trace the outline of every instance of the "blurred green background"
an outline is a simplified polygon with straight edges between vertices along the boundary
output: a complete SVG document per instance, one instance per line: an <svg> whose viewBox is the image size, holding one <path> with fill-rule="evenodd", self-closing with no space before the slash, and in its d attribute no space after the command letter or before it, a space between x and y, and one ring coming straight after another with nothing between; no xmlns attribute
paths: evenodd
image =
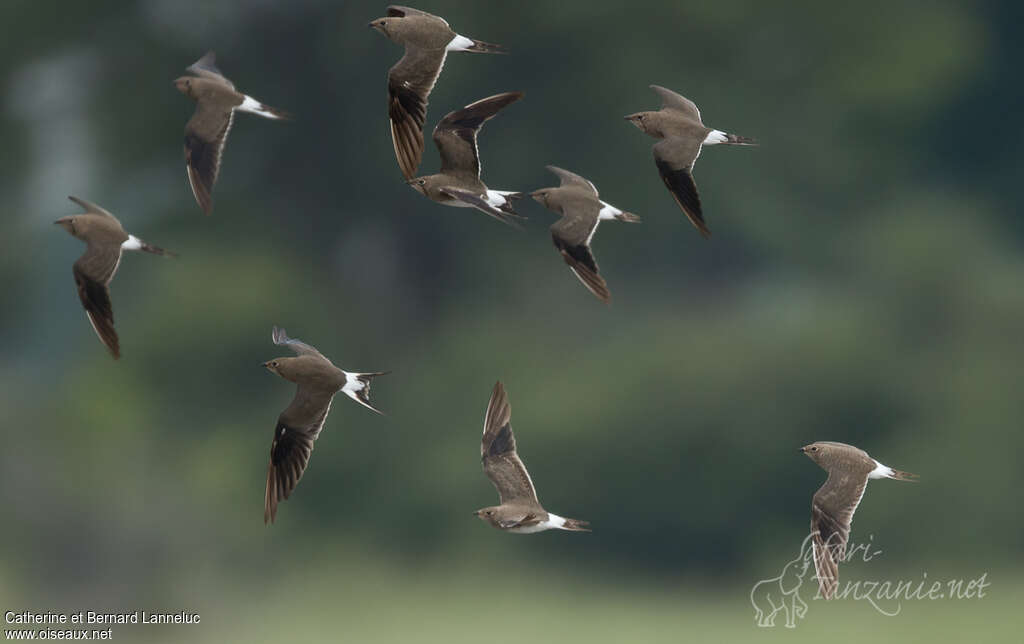
<svg viewBox="0 0 1024 644"><path fill-rule="evenodd" d="M446 112L496 92L521 89L527 96L487 125L480 139L485 179L492 188L530 190L556 184L543 166L554 163L592 179L605 200L643 216L642 225L602 225L593 248L615 299L605 308L568 271L547 237L553 216L531 201L520 204L529 226L519 233L473 211L438 207L402 184L388 133L385 74L402 51L366 26L385 5L318 0L8 2L2 4L0 192L4 195L0 372L3 448L0 452L0 606L7 610L195 610L201 626L113 629L121 641L796 641L811 640L1008 641L1024 596L1024 524L1021 501L1024 226L1018 212L1023 8L1018 2L719 2L531 3L433 1L416 7L442 15L462 34L507 46L510 56L451 55L429 102L427 133ZM758 629L749 593L756 581L780 574L808 531L810 498L825 474L795 449L816 439L852 442L888 465L921 474L921 485L873 482L853 524L852 541L873 542L885 555L842 567L841 580L989 579L983 599L905 602L899 616L886 618L864 601L813 602L796 629ZM294 390L259 364L283 353L269 341L275 323L350 370L394 370L373 385L382 418L342 398L335 404L303 480L270 529L262 526L263 480L275 420ZM183 170L182 131L195 106L171 82L210 47L239 89L298 116L284 125L241 114L235 121L209 219L195 205ZM479 437L488 394L499 377L509 389L519 447L548 509L592 521L593 534L502 535L470 515L497 498L479 467ZM760 139L761 148L709 148L694 170L714 238L705 242L679 212L656 174L648 139L620 117L659 105L648 83L665 85L697 101L708 126ZM84 318L69 269L83 247L51 222L76 210L68 194L101 203L141 238L180 253L178 261L130 254L111 286L124 358L112 361ZM434 172L440 162L428 138L421 172Z"/></svg>

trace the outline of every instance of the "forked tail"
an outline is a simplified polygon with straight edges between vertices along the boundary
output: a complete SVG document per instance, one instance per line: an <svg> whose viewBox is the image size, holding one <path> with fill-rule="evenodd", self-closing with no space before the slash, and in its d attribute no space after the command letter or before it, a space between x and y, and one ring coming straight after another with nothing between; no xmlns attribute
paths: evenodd
<svg viewBox="0 0 1024 644"><path fill-rule="evenodd" d="M744 145L750 145L754 146L759 145L755 139L729 133L725 133L726 140L723 142L727 144Z"/></svg>
<svg viewBox="0 0 1024 644"><path fill-rule="evenodd" d="M919 475L890 468L890 472L887 474L887 478L904 481L915 482L919 482Z"/></svg>
<svg viewBox="0 0 1024 644"><path fill-rule="evenodd" d="M369 400L370 390L370 383L373 378L382 375L386 375L391 372L378 372L354 373L346 372L346 382L342 389L344 393L354 400L375 412L379 414L384 414L380 410L371 405Z"/></svg>

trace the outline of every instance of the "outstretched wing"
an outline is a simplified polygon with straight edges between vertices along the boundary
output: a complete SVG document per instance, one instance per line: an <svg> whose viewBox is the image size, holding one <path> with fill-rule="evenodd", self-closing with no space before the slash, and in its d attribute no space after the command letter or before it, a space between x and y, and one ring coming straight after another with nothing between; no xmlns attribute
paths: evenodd
<svg viewBox="0 0 1024 644"><path fill-rule="evenodd" d="M195 198L205 214L209 215L212 209L212 189L218 177L224 147L233 122L235 107L212 100L199 100L195 113L186 125L184 151L189 182Z"/></svg>
<svg viewBox="0 0 1024 644"><path fill-rule="evenodd" d="M832 599L838 586L838 567L840 562L844 561L851 523L855 511L864 493L867 482L867 475L855 475L831 473L825 483L815 494L812 501L811 533L812 531L815 567L821 594L825 599Z"/></svg>
<svg viewBox="0 0 1024 644"><path fill-rule="evenodd" d="M577 186L592 192L594 197L598 197L599 195L597 188L592 182L574 173L552 165L549 165L545 167L554 174L560 178L560 187L573 186Z"/></svg>
<svg viewBox="0 0 1024 644"><path fill-rule="evenodd" d="M447 53L445 49L429 50L407 46L404 56L388 71L388 108L393 145L399 166L406 180L414 177L421 162L424 147L423 130L429 96L443 67Z"/></svg>
<svg viewBox="0 0 1024 644"><path fill-rule="evenodd" d="M502 383L498 381L493 390L487 409L481 446L481 456L484 471L498 492L501 504L515 503L539 506L535 489L529 475L516 450L516 443L510 425L510 405Z"/></svg>
<svg viewBox="0 0 1024 644"><path fill-rule="evenodd" d="M301 341L287 336L285 329L275 326L272 328L272 340L275 345L286 346L293 350L298 355L313 355L323 358L323 356L316 348Z"/></svg>
<svg viewBox="0 0 1024 644"><path fill-rule="evenodd" d="M96 204L74 196L68 196L69 199L84 209L88 213L90 213L108 217L118 222L117 218L113 214Z"/></svg>
<svg viewBox="0 0 1024 644"><path fill-rule="evenodd" d="M73 273L79 297L94 331L116 360L120 356L118 336L114 327L114 321L108 285L115 273L120 262L121 252L120 246L99 246L93 245L87 247L86 252L73 264Z"/></svg>
<svg viewBox="0 0 1024 644"><path fill-rule="evenodd" d="M480 165L477 136L484 123L495 116L501 109L523 97L523 92L506 92L479 100L460 109L449 113L438 123L433 133L433 139L440 153L442 163L441 170L442 174L462 175L479 177Z"/></svg>
<svg viewBox="0 0 1024 644"><path fill-rule="evenodd" d="M599 274L599 269L590 246L591 240L599 224L600 202L588 192L583 192L577 188L557 190L553 196L560 208L563 217L550 227L553 242L567 264L584 286L605 303L610 302L610 292L604 280Z"/></svg>
<svg viewBox="0 0 1024 644"><path fill-rule="evenodd" d="M650 85L650 88L658 94L662 102L662 109L667 109L679 111L701 123L701 116L698 108L692 101L669 89L656 85Z"/></svg>
<svg viewBox="0 0 1024 644"><path fill-rule="evenodd" d="M653 152L657 168L663 181L677 203L693 224L707 238L711 232L706 225L697 188L692 176L692 169L701 149L700 143L679 137L671 137L662 140L653 146Z"/></svg>
<svg viewBox="0 0 1024 644"><path fill-rule="evenodd" d="M233 83L224 76L215 63L215 51L209 51L197 61L188 67L187 70L198 76L219 81L234 89Z"/></svg>
<svg viewBox="0 0 1024 644"><path fill-rule="evenodd" d="M322 429L330 408L334 392L300 385L292 402L278 418L271 447L266 480L264 521L272 524L276 517L278 504L289 497L299 482L308 464L314 443Z"/></svg>
<svg viewBox="0 0 1024 644"><path fill-rule="evenodd" d="M440 188L440 192L452 198L462 202L507 224L516 228L521 228L520 220L526 218L509 210L504 210L492 204L481 195L469 191L451 187Z"/></svg>

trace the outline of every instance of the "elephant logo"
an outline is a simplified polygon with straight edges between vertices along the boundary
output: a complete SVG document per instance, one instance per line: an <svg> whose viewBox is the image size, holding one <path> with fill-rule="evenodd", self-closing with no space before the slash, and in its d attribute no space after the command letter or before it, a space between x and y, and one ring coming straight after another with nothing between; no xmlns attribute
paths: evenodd
<svg viewBox="0 0 1024 644"><path fill-rule="evenodd" d="M806 615L809 605L800 597L798 592L809 571L813 570L813 558L812 533L804 539L798 556L785 565L781 573L777 576L757 582L752 589L750 597L755 613L755 619L758 626L764 628L774 627L776 619L780 612L785 614L785 627L795 628L797 619L803 619Z"/></svg>

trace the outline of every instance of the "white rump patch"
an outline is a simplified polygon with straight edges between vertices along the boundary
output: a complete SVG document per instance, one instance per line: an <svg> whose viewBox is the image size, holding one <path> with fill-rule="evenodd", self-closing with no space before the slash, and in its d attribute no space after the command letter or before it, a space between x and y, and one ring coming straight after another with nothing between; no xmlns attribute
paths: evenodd
<svg viewBox="0 0 1024 644"><path fill-rule="evenodd" d="M599 220L611 220L622 214L623 211L603 201L600 201L603 207L599 212Z"/></svg>
<svg viewBox="0 0 1024 644"><path fill-rule="evenodd" d="M493 190L487 189L486 198L489 204L496 207L499 207L509 202L508 201L505 196L514 194L514 191L505 191Z"/></svg>
<svg viewBox="0 0 1024 644"><path fill-rule="evenodd" d="M512 528L507 531L520 534L528 534L540 532L552 529L561 529L565 524L565 518L549 513L548 520L531 526Z"/></svg>
<svg viewBox="0 0 1024 644"><path fill-rule="evenodd" d="M142 249L142 241L133 235L129 235L129 239L122 243L121 248L124 250L130 250L134 251Z"/></svg>
<svg viewBox="0 0 1024 644"><path fill-rule="evenodd" d="M474 41L466 37L457 34L448 44L446 47L446 51L463 51L469 49L474 45Z"/></svg>
<svg viewBox="0 0 1024 644"><path fill-rule="evenodd" d="M891 477L894 473L892 469L882 464L876 460L876 468L868 474L868 479L879 479Z"/></svg>
<svg viewBox="0 0 1024 644"><path fill-rule="evenodd" d="M265 108L263 104L249 96L246 95L242 103L236 107L236 109L245 112L256 114L266 118L277 119L281 118L277 114Z"/></svg>
<svg viewBox="0 0 1024 644"><path fill-rule="evenodd" d="M718 130L712 130L705 139L702 144L705 145L711 145L725 143L728 139L727 134Z"/></svg>
<svg viewBox="0 0 1024 644"><path fill-rule="evenodd" d="M346 382L342 389L343 392L350 395L365 388L366 383L358 379L357 374L345 372L346 376Z"/></svg>

